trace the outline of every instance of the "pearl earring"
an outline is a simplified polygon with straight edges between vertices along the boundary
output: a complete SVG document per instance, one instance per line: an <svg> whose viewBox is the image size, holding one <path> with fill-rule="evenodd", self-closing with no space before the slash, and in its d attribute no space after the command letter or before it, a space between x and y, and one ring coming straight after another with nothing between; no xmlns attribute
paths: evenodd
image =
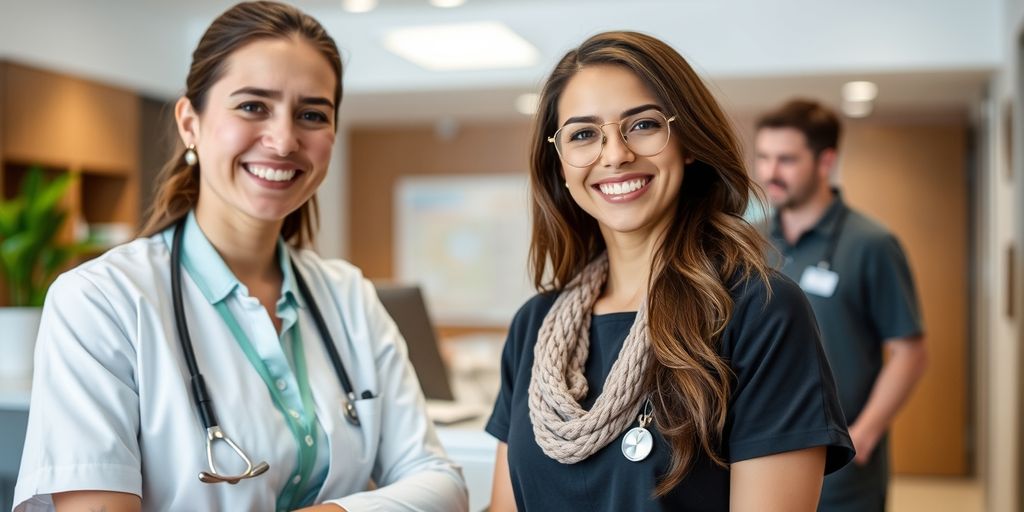
<svg viewBox="0 0 1024 512"><path fill-rule="evenodd" d="M184 154L184 160L188 166L195 166L198 162L198 156L195 149L195 145L190 144L186 150Z"/></svg>

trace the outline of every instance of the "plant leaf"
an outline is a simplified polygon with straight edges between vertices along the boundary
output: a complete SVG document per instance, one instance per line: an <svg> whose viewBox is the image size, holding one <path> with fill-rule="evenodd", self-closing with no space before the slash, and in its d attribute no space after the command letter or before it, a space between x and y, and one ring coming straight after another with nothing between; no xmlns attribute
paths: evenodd
<svg viewBox="0 0 1024 512"><path fill-rule="evenodd" d="M28 169L20 188L21 190L19 195L27 200L28 207L32 209L32 204L39 195L43 182L43 171L41 167L37 166L33 166Z"/></svg>
<svg viewBox="0 0 1024 512"><path fill-rule="evenodd" d="M82 251L78 244L63 245L58 242L61 227L69 215L60 203L75 178L73 174L65 173L47 181L41 167L33 166L27 172L22 182L18 197L10 200L0 200L0 275L7 280L13 306L40 306L55 275L70 258Z"/></svg>
<svg viewBox="0 0 1024 512"><path fill-rule="evenodd" d="M19 222L19 218L23 215L24 207L24 200L19 198L8 201L0 201L0 238L5 238L12 235L17 232Z"/></svg>
<svg viewBox="0 0 1024 512"><path fill-rule="evenodd" d="M72 174L63 174L46 184L41 186L34 198L30 200L29 212L30 216L38 216L54 210L54 209L63 197L73 180Z"/></svg>

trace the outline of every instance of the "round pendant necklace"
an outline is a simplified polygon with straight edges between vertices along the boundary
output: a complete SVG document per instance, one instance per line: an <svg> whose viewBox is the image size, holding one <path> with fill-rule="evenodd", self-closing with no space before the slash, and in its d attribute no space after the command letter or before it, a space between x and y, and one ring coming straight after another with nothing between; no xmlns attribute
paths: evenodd
<svg viewBox="0 0 1024 512"><path fill-rule="evenodd" d="M645 401L643 412L638 417L639 426L631 429L627 432L623 438L621 447L622 452L626 459L635 462L643 461L651 452L653 445L653 439L651 433L645 428L653 420L653 405L648 397Z"/></svg>

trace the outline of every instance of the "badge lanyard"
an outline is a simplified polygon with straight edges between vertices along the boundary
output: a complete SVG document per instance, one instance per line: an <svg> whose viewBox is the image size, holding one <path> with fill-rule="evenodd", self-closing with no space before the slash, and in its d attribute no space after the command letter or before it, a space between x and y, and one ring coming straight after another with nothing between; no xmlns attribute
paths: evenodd
<svg viewBox="0 0 1024 512"><path fill-rule="evenodd" d="M807 293L827 298L833 295L838 284L839 274L832 270L833 261L838 242L844 228L848 211L845 207L840 212L824 255L816 266L808 266L801 276L799 286Z"/></svg>
<svg viewBox="0 0 1024 512"><path fill-rule="evenodd" d="M837 248L839 239L845 226L845 223L848 212L847 208L843 207L840 212L826 251L823 258L818 264L818 268L821 268L825 270L831 270L832 263L834 258L835 252Z"/></svg>

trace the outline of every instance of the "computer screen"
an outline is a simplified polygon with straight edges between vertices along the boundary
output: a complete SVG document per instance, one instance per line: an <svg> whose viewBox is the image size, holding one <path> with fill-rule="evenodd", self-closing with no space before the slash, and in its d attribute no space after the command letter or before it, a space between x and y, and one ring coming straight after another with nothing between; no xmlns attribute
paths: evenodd
<svg viewBox="0 0 1024 512"><path fill-rule="evenodd" d="M425 304L420 288L416 286L376 283L376 287L379 298L388 312L395 322L408 347L409 356L417 375L426 398L440 400L454 400L447 371L441 358L436 334Z"/></svg>

